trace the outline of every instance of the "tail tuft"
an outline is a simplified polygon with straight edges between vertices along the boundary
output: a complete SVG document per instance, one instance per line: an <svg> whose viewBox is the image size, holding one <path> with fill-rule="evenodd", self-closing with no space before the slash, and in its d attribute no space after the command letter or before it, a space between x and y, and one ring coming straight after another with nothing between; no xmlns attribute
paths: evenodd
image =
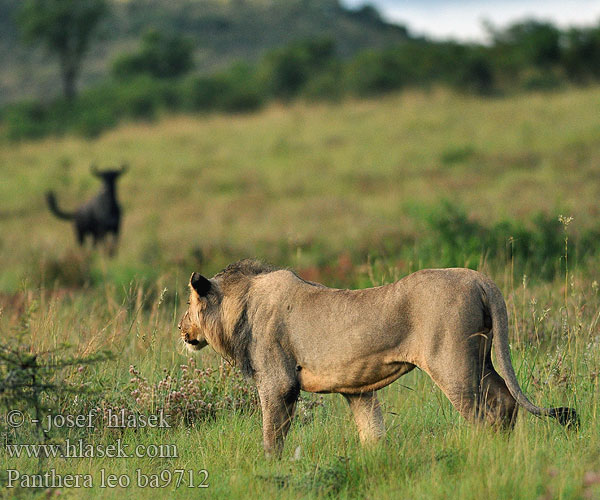
<svg viewBox="0 0 600 500"><path fill-rule="evenodd" d="M566 407L559 407L550 409L549 416L555 418L559 423L567 428L574 429L578 429L580 425L580 421L576 411L574 409Z"/></svg>

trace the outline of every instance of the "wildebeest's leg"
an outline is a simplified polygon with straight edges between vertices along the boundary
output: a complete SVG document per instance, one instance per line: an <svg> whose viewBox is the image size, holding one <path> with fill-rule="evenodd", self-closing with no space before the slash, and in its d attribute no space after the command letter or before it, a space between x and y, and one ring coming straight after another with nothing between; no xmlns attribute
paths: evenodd
<svg viewBox="0 0 600 500"><path fill-rule="evenodd" d="M85 232L80 227L76 226L76 235L79 246L83 246L84 244L85 236Z"/></svg>
<svg viewBox="0 0 600 500"><path fill-rule="evenodd" d="M95 248L97 247L99 243L103 242L106 233L103 231L96 228L93 232L92 234L93 238L93 247Z"/></svg>
<svg viewBox="0 0 600 500"><path fill-rule="evenodd" d="M114 257L117 251L118 245L118 233L116 232L111 232L107 241L107 248L108 256L110 257Z"/></svg>
<svg viewBox="0 0 600 500"><path fill-rule="evenodd" d="M357 426L361 443L365 444L379 440L385 433L385 429L380 404L374 391L360 394L344 394L345 397L353 413L354 419Z"/></svg>
<svg viewBox="0 0 600 500"><path fill-rule="evenodd" d="M262 411L263 423L263 440L265 452L268 457L274 456L279 457L283 449L284 441L286 435L289 429L294 413L297 399L299 394L299 390L298 386L291 385L284 388L276 389L272 387L258 388Z"/></svg>

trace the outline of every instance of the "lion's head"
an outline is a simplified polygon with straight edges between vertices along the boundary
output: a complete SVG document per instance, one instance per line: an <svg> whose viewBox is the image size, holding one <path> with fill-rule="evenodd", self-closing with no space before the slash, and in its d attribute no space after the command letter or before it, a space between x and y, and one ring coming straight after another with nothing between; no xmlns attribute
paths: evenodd
<svg viewBox="0 0 600 500"><path fill-rule="evenodd" d="M197 351L208 345L207 338L207 327L214 327L214 321L215 311L219 306L219 295L217 291L217 287L208 279L195 272L191 276L189 284L190 294L188 304L188 308L184 314L178 325L181 337L189 350Z"/></svg>
<svg viewBox="0 0 600 500"><path fill-rule="evenodd" d="M250 287L253 279L260 275L272 272L275 268L254 260L248 259L232 264L210 279L194 272L189 281L190 296L187 309L178 325L182 339L189 350L198 351L208 344L222 356L232 362L241 369L244 374L253 373L248 352L251 336L251 327L249 323L247 311Z"/></svg>

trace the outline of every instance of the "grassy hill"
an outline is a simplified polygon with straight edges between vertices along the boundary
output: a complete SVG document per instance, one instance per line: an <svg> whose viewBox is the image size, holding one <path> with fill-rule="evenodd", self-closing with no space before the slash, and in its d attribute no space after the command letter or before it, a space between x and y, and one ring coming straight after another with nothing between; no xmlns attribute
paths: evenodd
<svg viewBox="0 0 600 500"><path fill-rule="evenodd" d="M93 44L91 52L84 62L81 83L84 87L97 82L107 75L109 64L118 53L136 48L141 35L151 27L171 34L180 33L190 37L196 47L195 54L197 71L204 72L228 66L235 60L256 60L265 50L284 45L296 40L318 37L328 37L336 42L336 46L342 56L348 56L361 49L372 47L383 47L403 41L408 37L404 28L383 22L372 10L352 11L345 9L335 0L287 0L283 2L272 0L176 0L165 2L158 0L114 0L112 4L112 14L100 28L100 40ZM29 47L20 42L18 29L15 21L19 3L11 0L0 0L0 59L4 62L0 71L0 104L24 97L54 96L60 91L57 63L41 49Z"/></svg>
<svg viewBox="0 0 600 500"><path fill-rule="evenodd" d="M99 184L88 172L91 161L101 166L128 161L132 167L119 186L125 209L124 232L120 255L109 270L139 269L151 257L153 274L182 262L192 265L194 252L204 253L203 265L214 271L230 259L254 255L288 265L324 268L345 252L357 263L365 262L369 254L399 259L402 273L421 265L477 265L482 246L481 228L489 228L503 220L511 221L510 227L496 229L497 237L486 250L503 249L509 236L521 238L514 246L531 245L530 254L554 247L556 254L539 254L547 266L558 267L563 235L553 225L560 213L576 217L571 229L575 235L597 230L599 187L595 180L600 153L597 106L599 87L552 94L542 93L492 100L460 96L445 91L411 92L375 100L348 100L340 104L317 104L272 105L263 111L247 115L166 118L157 124L126 125L90 141L73 137L4 146L0 153L0 163L5 166L0 190L3 224L0 255L6 266L0 287L15 287L29 264L39 257L57 258L74 245L71 227L48 214L43 195L46 189L57 189L60 203L70 209L94 193ZM431 234L448 236L448 255L427 246ZM519 233L520 225L537 229L553 239L528 241L529 235ZM464 220L459 214L446 221L442 199L466 211ZM532 222L538 211L547 215L543 227ZM581 252L595 250L591 243L580 247ZM468 239L455 241L453 230ZM22 228L28 227L29 238L22 237Z"/></svg>

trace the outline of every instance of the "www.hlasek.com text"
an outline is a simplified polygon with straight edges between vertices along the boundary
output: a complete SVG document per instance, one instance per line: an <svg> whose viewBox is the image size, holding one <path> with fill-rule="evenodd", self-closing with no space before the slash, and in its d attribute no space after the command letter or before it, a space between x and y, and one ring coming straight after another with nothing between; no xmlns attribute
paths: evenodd
<svg viewBox="0 0 600 500"><path fill-rule="evenodd" d="M6 455L10 458L127 458L179 458L177 445L164 443L158 444L140 444L134 445L123 442L121 438L110 444L96 444L88 443L83 439L71 440L67 438L63 443L27 444L5 444Z"/></svg>

